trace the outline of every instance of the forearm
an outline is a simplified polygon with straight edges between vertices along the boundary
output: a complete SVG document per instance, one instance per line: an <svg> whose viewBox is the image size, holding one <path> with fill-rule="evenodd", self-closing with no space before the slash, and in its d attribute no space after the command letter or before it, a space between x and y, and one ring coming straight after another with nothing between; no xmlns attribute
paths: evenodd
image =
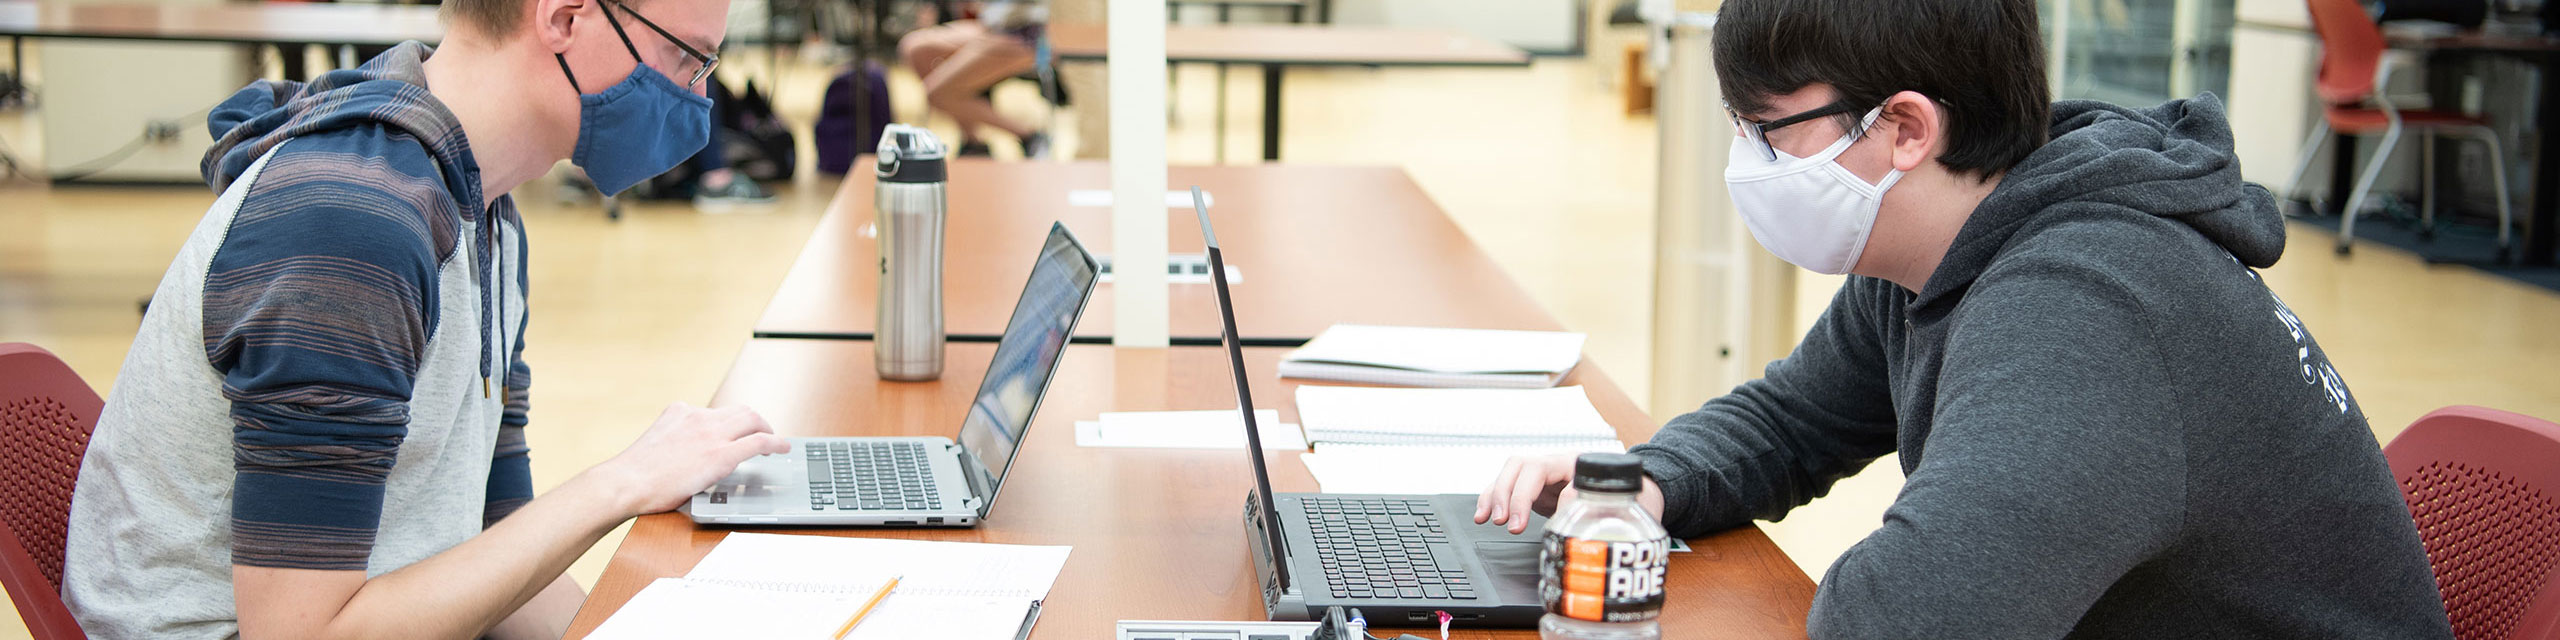
<svg viewBox="0 0 2560 640"><path fill-rule="evenodd" d="M472 638L491 629L551 585L573 561L613 527L630 516L631 511L622 507L627 501L582 476L530 502L500 522L459 545L410 566L366 580L325 624L303 629L272 629L280 637L363 638ZM253 637L248 621L245 615L243 637Z"/></svg>
<svg viewBox="0 0 2560 640"><path fill-rule="evenodd" d="M1809 394L1764 378L1753 381L1693 412L1673 419L1649 442L1630 450L1643 458L1648 478L1659 484L1667 511L1657 512L1675 535L1694 536L1739 526L1753 519L1774 519L1820 495L1837 478L1852 472L1893 447L1890 422L1872 422L1805 408L1828 394Z"/></svg>
<svg viewBox="0 0 2560 640"><path fill-rule="evenodd" d="M586 596L586 591L565 573L491 629L485 636L493 640L556 640L563 637Z"/></svg>

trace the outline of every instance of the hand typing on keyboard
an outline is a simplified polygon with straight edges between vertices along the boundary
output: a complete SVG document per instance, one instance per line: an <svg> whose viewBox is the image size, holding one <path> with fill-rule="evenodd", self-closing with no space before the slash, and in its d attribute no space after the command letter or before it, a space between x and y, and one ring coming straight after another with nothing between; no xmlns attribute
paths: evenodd
<svg viewBox="0 0 2560 640"><path fill-rule="evenodd" d="M1539 515L1552 515L1559 505L1572 499L1574 491L1569 487L1578 453L1562 453L1546 455L1514 457L1507 461L1495 480L1480 494L1474 516L1474 522L1500 524L1515 534L1524 532L1533 511ZM1649 477L1645 477L1637 503L1657 518L1664 517L1664 498L1658 485Z"/></svg>
<svg viewBox="0 0 2560 640"><path fill-rule="evenodd" d="M649 429L624 451L572 479L571 483L595 483L629 516L672 510L721 478L732 473L740 463L756 455L789 453L790 443L773 433L772 427L751 409L742 407L707 409L676 403L669 406Z"/></svg>

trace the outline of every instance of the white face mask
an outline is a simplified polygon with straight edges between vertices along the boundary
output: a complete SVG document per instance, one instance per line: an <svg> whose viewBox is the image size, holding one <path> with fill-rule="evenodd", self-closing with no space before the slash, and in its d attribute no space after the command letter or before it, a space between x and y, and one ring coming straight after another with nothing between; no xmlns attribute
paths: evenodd
<svg viewBox="0 0 2560 640"><path fill-rule="evenodd" d="M1814 156L1799 159L1779 150L1774 161L1761 154L1756 143L1737 138L1731 148L1724 179L1747 227L1761 244L1783 260L1818 273L1837 275L1847 273L1860 257L1878 213L1883 194L1903 176L1902 170L1892 170L1877 184L1869 184L1834 161L1860 138L1849 134ZM1866 113L1859 128L1862 132L1880 116L1881 108Z"/></svg>

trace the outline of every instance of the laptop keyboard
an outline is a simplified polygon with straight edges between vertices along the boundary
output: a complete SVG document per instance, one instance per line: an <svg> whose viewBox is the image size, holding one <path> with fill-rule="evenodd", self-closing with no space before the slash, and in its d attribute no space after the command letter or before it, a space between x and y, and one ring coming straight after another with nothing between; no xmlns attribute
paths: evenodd
<svg viewBox="0 0 2560 640"><path fill-rule="evenodd" d="M932 475L926 446L915 442L853 442L806 443L803 447L808 466L810 508L815 511L925 510L942 508L942 500Z"/></svg>
<svg viewBox="0 0 2560 640"><path fill-rule="evenodd" d="M1437 600L1474 599L1477 594L1447 533L1427 500L1384 498L1332 498L1311 496L1302 499L1299 506L1308 520L1331 595L1338 598L1383 598Z"/></svg>

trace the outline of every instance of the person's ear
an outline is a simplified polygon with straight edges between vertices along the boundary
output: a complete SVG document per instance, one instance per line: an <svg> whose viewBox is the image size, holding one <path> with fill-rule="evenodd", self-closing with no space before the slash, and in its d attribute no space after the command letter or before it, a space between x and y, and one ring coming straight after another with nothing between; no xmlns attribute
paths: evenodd
<svg viewBox="0 0 2560 640"><path fill-rule="evenodd" d="M1885 129L1889 123L1889 130L1884 132L1891 146L1891 164L1897 170L1908 172L1918 169L1923 163L1933 160L1946 130L1946 120L1943 113L1931 99L1912 91L1902 91L1891 96L1885 104L1877 126Z"/></svg>
<svg viewBox="0 0 2560 640"><path fill-rule="evenodd" d="M538 41L546 51L556 54L565 53L573 41L576 22L579 15L592 0L531 0L533 16L530 24Z"/></svg>

